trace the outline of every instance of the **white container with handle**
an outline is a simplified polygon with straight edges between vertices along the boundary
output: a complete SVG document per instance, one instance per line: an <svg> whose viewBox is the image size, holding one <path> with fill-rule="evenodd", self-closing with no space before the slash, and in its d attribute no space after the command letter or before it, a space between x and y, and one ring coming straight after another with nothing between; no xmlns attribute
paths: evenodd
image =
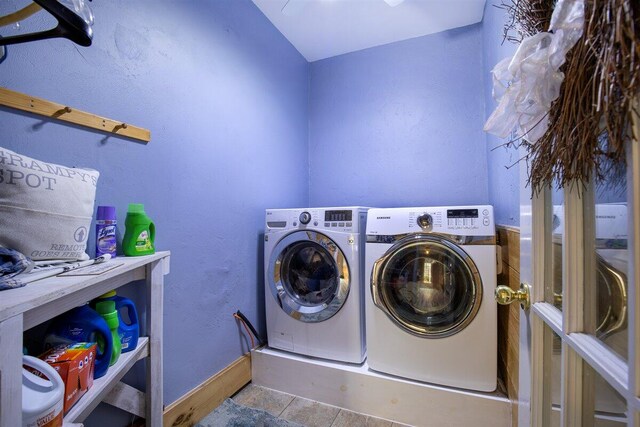
<svg viewBox="0 0 640 427"><path fill-rule="evenodd" d="M65 386L63 380L54 368L44 361L34 357L25 355L23 358L23 364L40 372L46 376L48 380L38 376L23 367L22 374L22 427L61 427L63 424L63 407Z"/></svg>

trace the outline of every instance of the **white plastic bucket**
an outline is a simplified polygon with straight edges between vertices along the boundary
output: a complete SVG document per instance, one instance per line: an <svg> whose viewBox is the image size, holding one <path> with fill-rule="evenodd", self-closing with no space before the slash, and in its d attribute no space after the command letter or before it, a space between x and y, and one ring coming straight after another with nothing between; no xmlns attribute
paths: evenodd
<svg viewBox="0 0 640 427"><path fill-rule="evenodd" d="M65 386L63 381L57 371L47 363L37 358L30 356L23 356L23 365L30 367L44 374L49 380L42 378L23 368L22 373L22 427L61 427L63 423L63 407Z"/></svg>

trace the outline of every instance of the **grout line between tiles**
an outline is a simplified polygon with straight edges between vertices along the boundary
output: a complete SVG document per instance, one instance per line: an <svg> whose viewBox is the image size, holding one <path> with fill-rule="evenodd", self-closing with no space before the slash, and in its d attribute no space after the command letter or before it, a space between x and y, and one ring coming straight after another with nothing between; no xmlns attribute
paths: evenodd
<svg viewBox="0 0 640 427"><path fill-rule="evenodd" d="M333 426L333 425L339 414L339 413L344 409L333 405L324 404L326 405L329 406L333 406L339 409L339 410L336 414L332 420L330 425L329 426L329 427ZM323 404L322 402L314 401L320 404Z"/></svg>
<svg viewBox="0 0 640 427"><path fill-rule="evenodd" d="M329 427L332 427L334 424L339 415L343 410L341 407L340 409L332 421Z"/></svg>
<svg viewBox="0 0 640 427"><path fill-rule="evenodd" d="M290 401L281 411L278 415L278 417L279 419L284 412L291 404L295 399L298 396L292 395L293 397Z"/></svg>

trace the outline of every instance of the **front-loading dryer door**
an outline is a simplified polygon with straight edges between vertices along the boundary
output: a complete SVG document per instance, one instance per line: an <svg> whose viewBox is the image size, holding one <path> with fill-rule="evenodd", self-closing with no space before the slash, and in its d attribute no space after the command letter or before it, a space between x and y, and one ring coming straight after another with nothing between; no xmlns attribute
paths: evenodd
<svg viewBox="0 0 640 427"><path fill-rule="evenodd" d="M463 330L473 319L479 310L482 299L482 283L476 265L464 250L455 244L441 237L428 235L409 235L395 244L380 258L374 264L371 280L371 294L375 305L385 312L391 320L404 330L418 336L428 338L438 338L450 336Z"/></svg>
<svg viewBox="0 0 640 427"><path fill-rule="evenodd" d="M272 295L284 311L292 317L304 322L321 322L335 315L345 303L350 288L349 267L344 254L335 242L322 233L306 230L291 233L278 242L271 254L267 275Z"/></svg>

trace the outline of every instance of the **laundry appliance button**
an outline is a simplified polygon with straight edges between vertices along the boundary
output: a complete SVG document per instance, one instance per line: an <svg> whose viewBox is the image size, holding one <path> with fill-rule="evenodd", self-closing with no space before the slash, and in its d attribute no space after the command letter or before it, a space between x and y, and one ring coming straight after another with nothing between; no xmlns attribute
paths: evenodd
<svg viewBox="0 0 640 427"><path fill-rule="evenodd" d="M299 217L299 221L303 224L307 224L311 221L311 217L310 213L305 211L306 212L302 212Z"/></svg>
<svg viewBox="0 0 640 427"><path fill-rule="evenodd" d="M417 223L421 228L425 229L429 229L433 224L433 220L432 216L428 214L423 214L425 215L420 215L417 219Z"/></svg>

